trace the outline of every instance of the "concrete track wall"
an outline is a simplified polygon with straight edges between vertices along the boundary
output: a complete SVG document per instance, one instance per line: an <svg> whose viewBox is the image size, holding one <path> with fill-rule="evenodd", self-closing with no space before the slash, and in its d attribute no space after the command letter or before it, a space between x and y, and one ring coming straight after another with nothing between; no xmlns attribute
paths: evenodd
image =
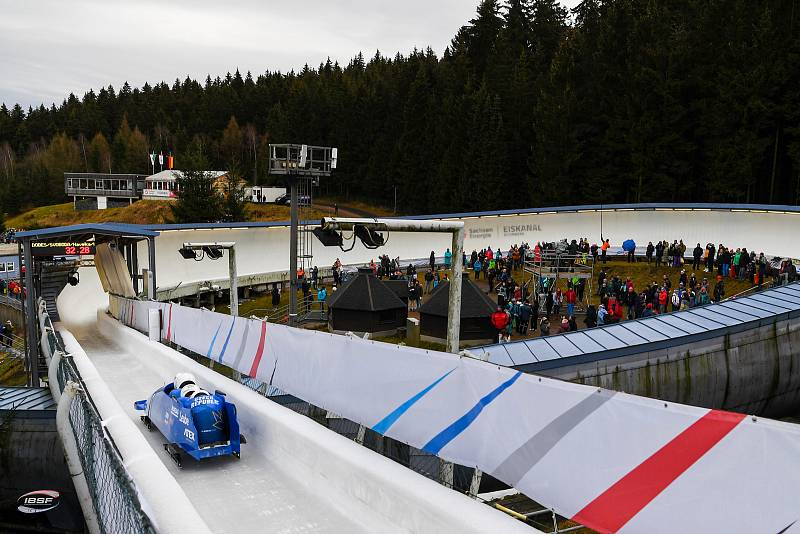
<svg viewBox="0 0 800 534"><path fill-rule="evenodd" d="M800 317L795 316L710 339L593 362L540 371L544 375L639 395L692 405L774 417L797 413L800 402Z"/></svg>
<svg viewBox="0 0 800 534"><path fill-rule="evenodd" d="M682 239L690 250L697 243L713 242L778 256L795 257L800 255L800 212L792 207L749 206L663 205L600 207L592 206L414 217L420 219L464 220L466 226L465 251L491 246L505 250L514 243L547 241L585 237L599 243L602 217L602 234L618 247L624 239L632 238L643 248L649 241ZM151 226L162 233L156 238L157 260L157 281L162 299L193 294L192 284L205 281L217 281L222 288L227 287L227 260L184 261L177 252L184 241L235 241L237 245L237 263L240 287L288 278L289 224L283 223L243 224L226 228L213 225L200 229L175 225ZM451 242L447 234L390 233L387 246L377 250L367 250L358 242L352 251L345 253L338 248L322 246L314 242L314 265L328 267L339 257L344 264L365 263L383 253L404 259L427 258L432 250L440 257ZM147 263L146 243L139 244L139 265L144 268Z"/></svg>

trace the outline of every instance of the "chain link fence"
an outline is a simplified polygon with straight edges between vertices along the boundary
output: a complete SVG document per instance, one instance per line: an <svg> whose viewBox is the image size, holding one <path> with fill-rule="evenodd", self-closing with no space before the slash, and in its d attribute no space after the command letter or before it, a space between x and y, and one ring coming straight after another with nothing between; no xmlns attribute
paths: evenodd
<svg viewBox="0 0 800 534"><path fill-rule="evenodd" d="M134 484L124 467L121 456L111 436L105 431L100 414L87 393L81 377L70 356L66 354L62 343L54 329L50 319L45 312L42 318L46 333L46 341L53 352L57 350L64 353L60 360L55 377L51 376L49 380L56 380L58 390L63 392L67 382L77 383L80 387L72 401L69 410L70 425L76 440L79 456L101 532L105 534L155 534L155 530L148 516L144 513Z"/></svg>

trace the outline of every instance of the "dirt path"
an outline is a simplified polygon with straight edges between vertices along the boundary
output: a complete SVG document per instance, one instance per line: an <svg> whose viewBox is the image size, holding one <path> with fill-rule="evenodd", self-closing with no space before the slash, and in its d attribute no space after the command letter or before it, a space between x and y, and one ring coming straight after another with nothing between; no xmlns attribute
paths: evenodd
<svg viewBox="0 0 800 534"><path fill-rule="evenodd" d="M338 205L338 216L375 218L379 216L378 214L365 210L344 205ZM325 203L315 203L314 206L317 210L333 215L335 214L335 208L333 204Z"/></svg>

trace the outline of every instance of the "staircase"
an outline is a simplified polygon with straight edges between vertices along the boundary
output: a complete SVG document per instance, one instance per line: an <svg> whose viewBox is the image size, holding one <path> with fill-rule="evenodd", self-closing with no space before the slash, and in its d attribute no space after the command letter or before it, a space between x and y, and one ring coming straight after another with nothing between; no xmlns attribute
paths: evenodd
<svg viewBox="0 0 800 534"><path fill-rule="evenodd" d="M43 267L40 277L40 295L45 301L47 311L50 316L52 321L55 322L60 320L56 304L56 300L61 291L67 283L68 274L75 268L71 263L67 265L49 266Z"/></svg>

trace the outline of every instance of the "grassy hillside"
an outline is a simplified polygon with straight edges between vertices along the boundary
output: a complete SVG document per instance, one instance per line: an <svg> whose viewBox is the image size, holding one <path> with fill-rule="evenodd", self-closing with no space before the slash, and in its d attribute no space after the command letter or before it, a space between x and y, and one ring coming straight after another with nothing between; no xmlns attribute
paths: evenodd
<svg viewBox="0 0 800 534"><path fill-rule="evenodd" d="M171 218L170 201L146 200L141 200L129 206L102 210L96 210L74 211L72 203L60 204L40 207L7 219L6 224L7 228L23 228L29 230L58 226L96 222L112 222L146 224L158 224L172 222ZM249 204L245 207L249 221L272 221L287 220L289 216L289 207L272 204ZM324 215L324 211L313 209L312 216L317 217Z"/></svg>

